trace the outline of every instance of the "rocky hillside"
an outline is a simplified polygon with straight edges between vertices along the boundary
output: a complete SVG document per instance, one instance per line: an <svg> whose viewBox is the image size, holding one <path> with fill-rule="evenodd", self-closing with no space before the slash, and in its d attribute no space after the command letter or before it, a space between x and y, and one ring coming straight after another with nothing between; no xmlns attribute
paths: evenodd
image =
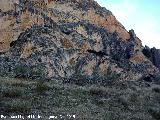
<svg viewBox="0 0 160 120"><path fill-rule="evenodd" d="M27 119L29 115L41 116L41 119L48 119L52 116L59 120L63 119L68 120L129 120L160 120L160 77L158 67L160 70L160 58L159 60L160 51L155 48L151 49L147 46L143 47L140 40L136 35L133 30L127 31L122 24L118 22L115 16L108 10L100 6L93 0L0 0L0 115L8 120L11 118L11 115L21 115L22 118Z"/></svg>
<svg viewBox="0 0 160 120"><path fill-rule="evenodd" d="M75 81L79 83L91 82L92 83L100 83L104 84L108 81L117 80L129 80L150 79L155 77L159 71L147 57L142 52L143 48L141 41L136 35L133 30L127 31L122 24L118 22L112 12L100 6L93 0L20 0L1 0L0 9L0 37L0 75L3 76L20 77L27 78L60 79L56 82L61 82L62 79L66 82L70 82Z"/></svg>

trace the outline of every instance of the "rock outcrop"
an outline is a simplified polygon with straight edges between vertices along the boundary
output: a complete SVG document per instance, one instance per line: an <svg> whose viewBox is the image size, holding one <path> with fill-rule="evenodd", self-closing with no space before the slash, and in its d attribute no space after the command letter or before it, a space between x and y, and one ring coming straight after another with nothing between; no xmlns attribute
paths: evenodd
<svg viewBox="0 0 160 120"><path fill-rule="evenodd" d="M19 0L18 2L7 0L13 3L8 9L1 9L0 18L1 23L0 32L1 35L0 40L0 49L1 53L0 60L0 75L8 75L16 77L39 78L44 78L48 79L57 78L64 78L68 80L77 80L82 79L88 82L104 82L115 79L124 80L137 80L147 76L154 75L158 73L157 69L147 57L142 52L143 47L139 39L134 32L134 30L127 31L116 19L112 13L104 8L100 7L95 1L91 0Z"/></svg>
<svg viewBox="0 0 160 120"><path fill-rule="evenodd" d="M151 48L150 48L147 46L145 46L143 50L143 54L152 61L152 62L160 71L160 49L156 49L155 47Z"/></svg>

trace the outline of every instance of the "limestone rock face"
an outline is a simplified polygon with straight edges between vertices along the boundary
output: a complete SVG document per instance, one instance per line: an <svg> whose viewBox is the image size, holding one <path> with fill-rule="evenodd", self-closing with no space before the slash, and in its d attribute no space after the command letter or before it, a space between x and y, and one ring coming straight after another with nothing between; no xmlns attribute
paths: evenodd
<svg viewBox="0 0 160 120"><path fill-rule="evenodd" d="M151 48L153 49L151 49L152 57L152 61L155 66L159 68L160 71L160 49Z"/></svg>
<svg viewBox="0 0 160 120"><path fill-rule="evenodd" d="M143 53L147 58L151 60L154 65L160 70L160 49L156 49L154 46L154 48L150 48L147 46L145 46L143 50Z"/></svg>
<svg viewBox="0 0 160 120"><path fill-rule="evenodd" d="M1 20L0 28L1 34L2 36L0 40L1 44L0 45L0 51L5 51L9 49L9 43L17 39L20 33L35 24L44 24L45 21L51 20L55 21L58 24L66 23L79 22L85 20L97 26L105 28L109 33L113 33L114 31L118 31L117 32L122 39L125 40L129 39L130 37L128 33L125 29L116 19L112 14L112 13L104 8L102 8L95 2L91 0L66 0L62 1L50 0L3 0L5 1L1 1L1 15L0 22Z"/></svg>
<svg viewBox="0 0 160 120"><path fill-rule="evenodd" d="M104 82L108 80L116 79L125 80L137 80L147 75L153 75L159 72L157 69L147 57L142 52L142 47L141 42L135 34L134 30L128 31L119 23L111 12L100 6L93 0L21 0L17 0L17 2L8 0L7 2L13 3L12 7L8 7L7 10L2 8L0 14L1 27L0 28L0 53L1 51L0 60L0 75L10 75L16 77L43 78L51 79L54 78L64 78L74 80L82 79L93 82L96 81Z"/></svg>

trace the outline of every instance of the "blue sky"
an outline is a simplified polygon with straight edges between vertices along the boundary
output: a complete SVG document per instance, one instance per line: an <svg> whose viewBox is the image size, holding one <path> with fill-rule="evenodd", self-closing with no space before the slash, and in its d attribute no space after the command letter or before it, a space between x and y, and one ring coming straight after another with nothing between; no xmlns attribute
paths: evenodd
<svg viewBox="0 0 160 120"><path fill-rule="evenodd" d="M134 29L137 36L142 40L142 44L144 45L148 45L149 47L153 47L160 48L160 0L96 0L101 6L105 7L112 12L115 16L124 26L127 30Z"/></svg>

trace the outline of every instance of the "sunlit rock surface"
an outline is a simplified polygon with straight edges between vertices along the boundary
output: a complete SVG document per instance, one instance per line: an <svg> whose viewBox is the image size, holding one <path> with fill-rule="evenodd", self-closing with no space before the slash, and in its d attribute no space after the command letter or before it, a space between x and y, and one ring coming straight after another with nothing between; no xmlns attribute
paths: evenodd
<svg viewBox="0 0 160 120"><path fill-rule="evenodd" d="M16 77L39 78L44 78L48 79L57 78L61 78L75 80L79 79L79 78L93 82L101 79L102 83L108 80L114 79L123 80L137 80L145 77L146 76L153 76L157 74L158 70L146 56L142 52L143 47L139 39L134 32L134 30L127 31L122 24L118 22L113 14L108 10L99 6L94 0L49 0L2 0L0 6L1 11L0 12L0 50L1 54L0 59L0 74L4 76L8 75Z"/></svg>

